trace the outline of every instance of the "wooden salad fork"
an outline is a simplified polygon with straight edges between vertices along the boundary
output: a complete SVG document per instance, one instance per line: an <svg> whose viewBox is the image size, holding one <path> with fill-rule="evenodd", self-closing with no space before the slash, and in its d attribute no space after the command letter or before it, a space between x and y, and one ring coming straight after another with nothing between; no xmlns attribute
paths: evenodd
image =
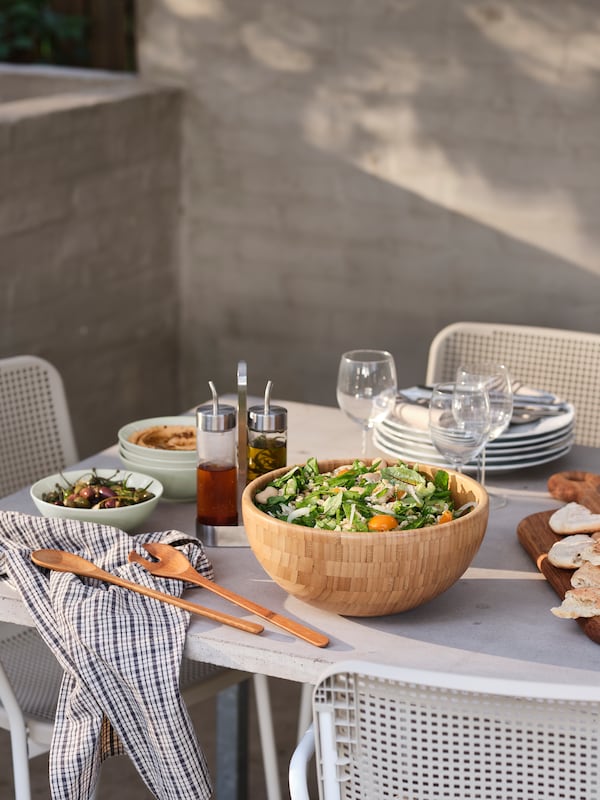
<svg viewBox="0 0 600 800"><path fill-rule="evenodd" d="M129 555L129 560L145 567L152 575L184 580L211 591L225 599L289 632L315 646L324 647L329 644L328 638L322 634L233 592L202 576L191 564L185 555L169 544L161 543L150 543L141 545L156 561L150 561L133 550Z"/></svg>
<svg viewBox="0 0 600 800"><path fill-rule="evenodd" d="M36 565L60 572L67 572L104 581L132 590L149 597L181 608L191 613L206 617L216 622L228 625L253 634L261 633L264 629L262 625L222 613L182 599L124 579L107 572L86 559L76 554L60 550L46 549L32 551L31 558Z"/></svg>

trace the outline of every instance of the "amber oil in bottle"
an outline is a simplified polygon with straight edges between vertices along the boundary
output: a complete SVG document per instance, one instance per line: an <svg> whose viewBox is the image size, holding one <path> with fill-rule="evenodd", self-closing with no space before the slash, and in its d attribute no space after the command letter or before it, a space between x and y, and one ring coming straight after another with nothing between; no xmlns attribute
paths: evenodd
<svg viewBox="0 0 600 800"><path fill-rule="evenodd" d="M211 380L209 384L213 397L213 403L197 408L197 521L205 525L237 525L237 510L236 411L233 406L219 404L215 387Z"/></svg>

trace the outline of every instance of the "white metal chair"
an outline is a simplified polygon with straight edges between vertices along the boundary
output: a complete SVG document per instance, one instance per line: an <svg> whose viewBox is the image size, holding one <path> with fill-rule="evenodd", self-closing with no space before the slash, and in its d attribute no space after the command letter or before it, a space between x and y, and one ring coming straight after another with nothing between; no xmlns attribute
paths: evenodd
<svg viewBox="0 0 600 800"><path fill-rule="evenodd" d="M317 780L320 800L430 800L443 797L458 800L580 800L600 797L600 688L491 678L473 677L356 662L342 662L326 670L317 683L313 697L314 722L292 756L289 774L291 800L309 800L307 770L316 746Z"/></svg>
<svg viewBox="0 0 600 800"><path fill-rule="evenodd" d="M516 325L470 322L458 322L441 329L430 344L426 377L427 384L453 379L459 362L467 361L502 361L507 365L513 379L529 386L552 391L575 406L576 413L575 430L575 443L589 446L600 446L600 415L598 411L598 399L600 395L600 335L576 331Z"/></svg>
<svg viewBox="0 0 600 800"><path fill-rule="evenodd" d="M0 496L6 495L48 474L75 463L78 458L63 382L57 370L45 360L34 356L24 355L0 360ZM35 629L0 622L0 727L10 732L16 800L31 800L29 759L49 751L62 669ZM190 705L214 696L222 690L252 677L256 703L268 800L280 800L281 794L269 691L267 677L183 659L180 679L184 700Z"/></svg>

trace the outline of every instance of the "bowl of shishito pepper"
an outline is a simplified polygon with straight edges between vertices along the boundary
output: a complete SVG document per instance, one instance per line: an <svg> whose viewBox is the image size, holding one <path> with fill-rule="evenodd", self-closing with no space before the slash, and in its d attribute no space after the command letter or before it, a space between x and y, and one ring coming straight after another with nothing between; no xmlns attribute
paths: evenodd
<svg viewBox="0 0 600 800"><path fill-rule="evenodd" d="M142 524L156 506L163 491L161 483L149 475L114 469L83 469L67 471L49 476L38 481L31 487L30 494L38 510L43 516L70 519L112 526L128 532Z"/></svg>

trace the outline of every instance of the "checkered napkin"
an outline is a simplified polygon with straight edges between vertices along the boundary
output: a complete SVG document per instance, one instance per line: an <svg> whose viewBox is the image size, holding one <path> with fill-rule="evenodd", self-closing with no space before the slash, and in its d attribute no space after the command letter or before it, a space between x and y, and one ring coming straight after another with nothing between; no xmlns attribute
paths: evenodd
<svg viewBox="0 0 600 800"><path fill-rule="evenodd" d="M0 575L6 576L18 589L44 641L55 654L65 672L58 701L55 727L50 754L50 783L53 800L84 800L93 794L108 732L112 729L149 789L161 800L208 800L212 795L207 765L179 690L179 670L190 613L128 590L68 573L42 570L31 562L31 551L45 547L75 552L115 575L178 596L183 592L184 584L176 579L156 579L140 565L127 563L131 549L147 555L140 545L145 542L164 542L178 545L202 575L212 578L214 573L200 542L175 531L131 536L115 528L59 519L49 519L12 512L0 512Z"/></svg>

